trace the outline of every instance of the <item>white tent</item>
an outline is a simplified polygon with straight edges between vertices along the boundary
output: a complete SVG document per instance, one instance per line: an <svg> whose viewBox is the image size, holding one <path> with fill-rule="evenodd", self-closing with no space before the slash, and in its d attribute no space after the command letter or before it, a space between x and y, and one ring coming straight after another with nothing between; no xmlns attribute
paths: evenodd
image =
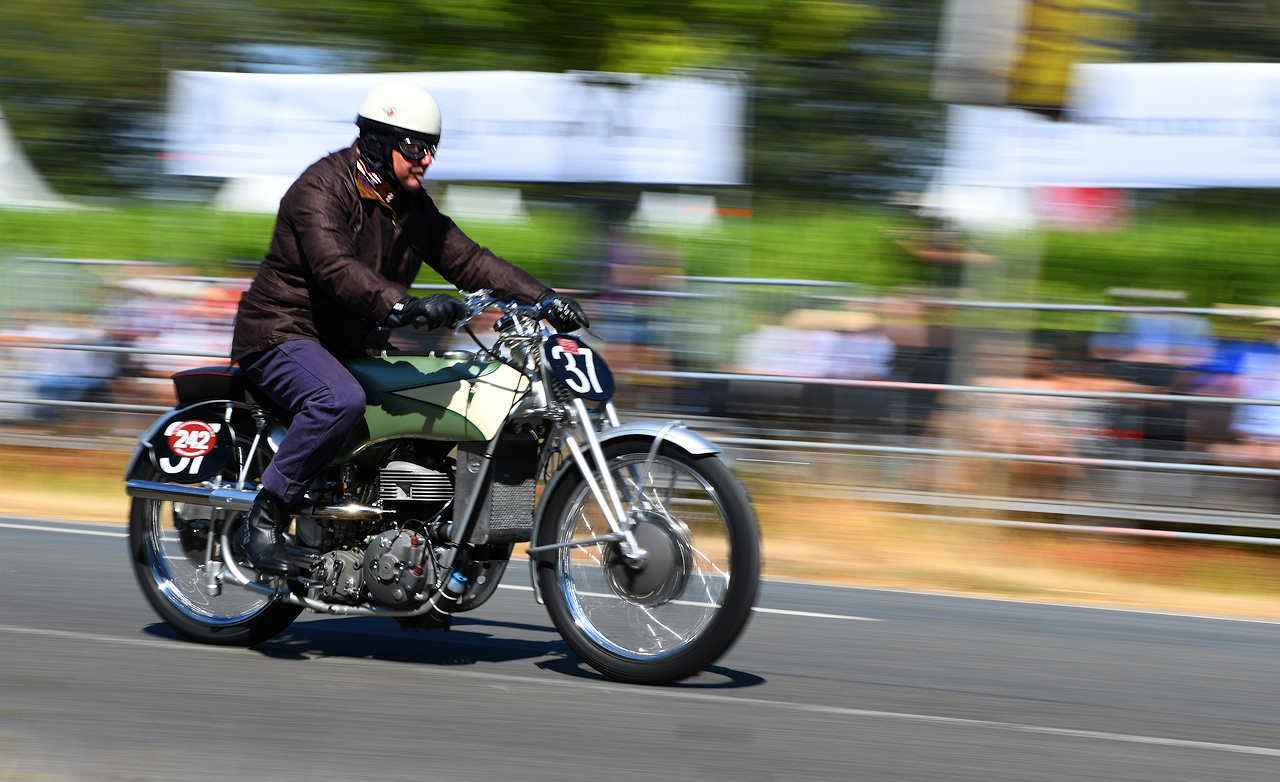
<svg viewBox="0 0 1280 782"><path fill-rule="evenodd" d="M73 204L64 199L52 190L28 160L10 131L2 109L0 109L0 208L74 208Z"/></svg>

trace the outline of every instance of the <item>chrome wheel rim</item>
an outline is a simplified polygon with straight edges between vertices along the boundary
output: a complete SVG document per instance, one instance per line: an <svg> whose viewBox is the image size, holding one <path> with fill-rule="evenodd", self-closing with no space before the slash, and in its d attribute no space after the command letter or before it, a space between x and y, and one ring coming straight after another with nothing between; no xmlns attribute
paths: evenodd
<svg viewBox="0 0 1280 782"><path fill-rule="evenodd" d="M704 478L679 461L658 456L643 476L646 454L626 454L609 463L634 532L652 547L656 541L663 547L661 566L669 570L653 575L641 585L628 581L615 544L604 543L561 549L557 557L558 585L574 623L598 645L621 658L644 661L673 656L705 634L727 599L731 577L728 516L717 490ZM587 486L579 486L558 529L560 542L600 537L610 530Z"/></svg>
<svg viewBox="0 0 1280 782"><path fill-rule="evenodd" d="M269 600L235 586L224 587L217 596L205 588L204 549L208 532L214 525L212 508L184 503L145 499L146 543L151 575L160 593L178 610L203 624L216 626L236 624L256 615L269 605ZM219 559L221 548L215 539L215 560Z"/></svg>

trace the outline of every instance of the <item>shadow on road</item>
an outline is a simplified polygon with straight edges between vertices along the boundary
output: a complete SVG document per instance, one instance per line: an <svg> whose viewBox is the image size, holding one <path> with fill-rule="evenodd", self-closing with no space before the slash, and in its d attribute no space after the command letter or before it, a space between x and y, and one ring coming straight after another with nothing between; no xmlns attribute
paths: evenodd
<svg viewBox="0 0 1280 782"><path fill-rule="evenodd" d="M551 626L456 617L451 631L429 630L405 633L390 619L375 617L354 617L297 622L276 637L250 648L255 652L274 659L297 660L340 657L422 665L457 666L549 658L535 663L538 668L577 678L605 682L613 681L590 668L571 652ZM712 666L699 674L668 686L679 688L708 689L726 689L757 686L767 681L756 675L721 666ZM495 636L485 630L498 628L548 634L546 641ZM181 641L185 639L164 622L147 625L144 631L153 636Z"/></svg>
<svg viewBox="0 0 1280 782"><path fill-rule="evenodd" d="M733 689L763 685L767 680L757 675L721 666L711 666L705 670L685 680L668 684L667 687L683 689ZM593 670L571 653L566 656L537 663L537 667L570 676L604 682L614 681Z"/></svg>

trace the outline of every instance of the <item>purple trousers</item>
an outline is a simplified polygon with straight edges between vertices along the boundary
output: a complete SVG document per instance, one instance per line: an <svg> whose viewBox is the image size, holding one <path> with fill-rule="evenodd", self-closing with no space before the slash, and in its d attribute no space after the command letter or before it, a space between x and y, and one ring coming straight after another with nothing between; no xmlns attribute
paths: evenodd
<svg viewBox="0 0 1280 782"><path fill-rule="evenodd" d="M295 412L295 417L274 458L262 476L263 487L288 503L294 502L305 492L311 482L332 460L365 412L365 392L347 369L331 354L316 342L300 339L285 342L266 352L243 368L247 379L279 405Z"/></svg>

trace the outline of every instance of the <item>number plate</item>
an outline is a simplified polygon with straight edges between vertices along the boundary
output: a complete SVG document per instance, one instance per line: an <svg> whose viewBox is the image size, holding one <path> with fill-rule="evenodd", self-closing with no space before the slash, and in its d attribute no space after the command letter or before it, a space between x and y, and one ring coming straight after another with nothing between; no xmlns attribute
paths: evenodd
<svg viewBox="0 0 1280 782"><path fill-rule="evenodd" d="M544 341L544 353L547 364L556 378L572 392L583 399L597 401L609 399L614 393L615 385L611 372L602 358L578 338L570 335L556 334Z"/></svg>
<svg viewBox="0 0 1280 782"><path fill-rule="evenodd" d="M187 411L167 423L150 441L152 462L170 481L181 483L199 483L218 473L228 461L231 454L230 435L225 432L226 426L212 411Z"/></svg>

